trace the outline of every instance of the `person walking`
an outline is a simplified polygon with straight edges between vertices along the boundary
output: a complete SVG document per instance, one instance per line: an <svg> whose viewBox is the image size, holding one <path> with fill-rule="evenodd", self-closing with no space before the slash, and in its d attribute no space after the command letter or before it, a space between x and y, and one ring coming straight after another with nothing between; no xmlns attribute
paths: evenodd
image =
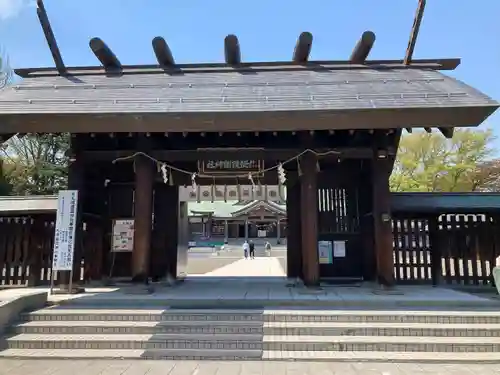
<svg viewBox="0 0 500 375"><path fill-rule="evenodd" d="M250 240L249 247L250 258L253 259L254 259L255 245L252 240Z"/></svg>
<svg viewBox="0 0 500 375"><path fill-rule="evenodd" d="M249 245L247 241L245 239L244 245L243 243L243 247L244 255L245 259L248 259L249 247Z"/></svg>

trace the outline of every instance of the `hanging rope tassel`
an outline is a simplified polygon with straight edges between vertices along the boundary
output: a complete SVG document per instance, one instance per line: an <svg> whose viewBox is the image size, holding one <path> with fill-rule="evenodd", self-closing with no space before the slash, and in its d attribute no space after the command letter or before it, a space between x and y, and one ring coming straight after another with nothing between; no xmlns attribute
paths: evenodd
<svg viewBox="0 0 500 375"><path fill-rule="evenodd" d="M195 192L196 194L197 190L196 178L197 174L196 173L192 173L191 178L192 184L192 188L193 192Z"/></svg>
<svg viewBox="0 0 500 375"><path fill-rule="evenodd" d="M166 164L162 164L160 169L162 176L164 184L167 184L169 181L168 173Z"/></svg>

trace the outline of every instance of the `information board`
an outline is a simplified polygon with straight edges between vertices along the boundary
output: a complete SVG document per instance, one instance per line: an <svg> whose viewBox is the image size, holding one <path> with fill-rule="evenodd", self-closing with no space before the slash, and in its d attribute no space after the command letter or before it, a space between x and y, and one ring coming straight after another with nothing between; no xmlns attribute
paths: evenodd
<svg viewBox="0 0 500 375"><path fill-rule="evenodd" d="M330 241L318 241L318 251L319 263L322 264L332 264L333 262L332 246L332 242Z"/></svg>
<svg viewBox="0 0 500 375"><path fill-rule="evenodd" d="M134 219L118 219L113 221L113 232L112 247L111 252L129 252L133 251L134 241Z"/></svg>
<svg viewBox="0 0 500 375"><path fill-rule="evenodd" d="M346 257L346 241L334 241L334 257L337 258L342 258Z"/></svg>
<svg viewBox="0 0 500 375"><path fill-rule="evenodd" d="M52 267L52 271L71 271L73 267L73 263L75 240L75 232L78 198L78 190L60 190L58 196L58 203L56 217L56 225L54 237L54 241Z"/></svg>

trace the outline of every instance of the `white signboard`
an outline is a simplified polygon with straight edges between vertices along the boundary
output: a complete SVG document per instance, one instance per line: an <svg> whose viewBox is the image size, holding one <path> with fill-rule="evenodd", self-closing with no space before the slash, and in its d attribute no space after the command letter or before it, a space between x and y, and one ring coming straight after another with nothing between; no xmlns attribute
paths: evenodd
<svg viewBox="0 0 500 375"><path fill-rule="evenodd" d="M71 271L73 267L73 263L75 240L75 230L78 199L78 190L59 190L55 232L54 241L52 269L54 271Z"/></svg>
<svg viewBox="0 0 500 375"><path fill-rule="evenodd" d="M120 219L114 221L113 225L113 229L112 252L128 252L133 251L134 237L134 219Z"/></svg>
<svg viewBox="0 0 500 375"><path fill-rule="evenodd" d="M334 241L334 254L333 254L335 258L342 258L346 257L346 241Z"/></svg>

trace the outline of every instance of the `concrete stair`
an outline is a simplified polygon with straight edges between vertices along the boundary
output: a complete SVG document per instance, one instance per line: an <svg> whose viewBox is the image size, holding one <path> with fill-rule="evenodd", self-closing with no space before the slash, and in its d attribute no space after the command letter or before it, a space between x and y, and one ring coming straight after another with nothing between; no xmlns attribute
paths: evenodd
<svg viewBox="0 0 500 375"><path fill-rule="evenodd" d="M486 362L500 362L500 311L450 311L432 310L428 311L312 310L216 310L142 309L138 310L58 307L58 306L24 314L6 333L1 342L0 357L19 358L111 358L257 360L322 360L367 361Z"/></svg>

